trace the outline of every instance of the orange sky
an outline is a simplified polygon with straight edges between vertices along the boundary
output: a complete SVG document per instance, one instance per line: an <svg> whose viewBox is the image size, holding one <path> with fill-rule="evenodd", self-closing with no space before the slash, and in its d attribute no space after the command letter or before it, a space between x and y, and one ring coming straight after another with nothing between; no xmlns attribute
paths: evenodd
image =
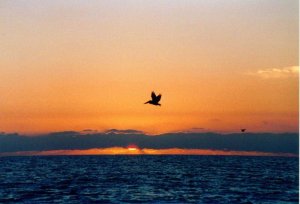
<svg viewBox="0 0 300 204"><path fill-rule="evenodd" d="M298 131L299 114L298 22L299 24L298 1L294 0L252 1L223 1L219 0L207 1L118 1L114 0L65 2L59 1L7 1L0 1L0 95L0 130L9 132L35 133L68 130L96 129L103 130L112 128L125 129L137 129L152 133L187 130L193 128L203 128L208 131L235 132L244 127L254 132L289 132ZM157 107L142 104L150 98L152 90L162 94L162 107Z"/></svg>

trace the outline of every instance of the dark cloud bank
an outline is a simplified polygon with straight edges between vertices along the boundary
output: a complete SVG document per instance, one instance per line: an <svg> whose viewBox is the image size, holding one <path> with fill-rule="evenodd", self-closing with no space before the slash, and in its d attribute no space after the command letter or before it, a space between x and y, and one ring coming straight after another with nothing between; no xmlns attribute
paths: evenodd
<svg viewBox="0 0 300 204"><path fill-rule="evenodd" d="M82 132L69 131L52 133L45 135L30 137L25 135L0 133L0 153L8 152L27 151L65 150L78 149L103 148L119 146L120 147L125 147L130 144L135 144L141 148L161 149L174 148L197 149L229 150L236 151L253 151L279 153L287 153L298 154L299 146L299 142L298 133L283 133L279 134L269 133L239 133L229 134L207 133L170 133L152 136L146 135L140 131L132 130L119 130L113 129L105 132L86 131Z"/></svg>

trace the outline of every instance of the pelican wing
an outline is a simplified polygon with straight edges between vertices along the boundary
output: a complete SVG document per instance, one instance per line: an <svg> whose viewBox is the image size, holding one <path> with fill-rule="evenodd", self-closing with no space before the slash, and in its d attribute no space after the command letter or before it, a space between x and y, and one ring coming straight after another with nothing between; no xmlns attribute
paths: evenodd
<svg viewBox="0 0 300 204"><path fill-rule="evenodd" d="M158 103L161 99L161 94L158 94L160 95L156 96L155 101L156 102Z"/></svg>
<svg viewBox="0 0 300 204"><path fill-rule="evenodd" d="M157 97L153 91L151 94L151 97L154 102L155 101Z"/></svg>

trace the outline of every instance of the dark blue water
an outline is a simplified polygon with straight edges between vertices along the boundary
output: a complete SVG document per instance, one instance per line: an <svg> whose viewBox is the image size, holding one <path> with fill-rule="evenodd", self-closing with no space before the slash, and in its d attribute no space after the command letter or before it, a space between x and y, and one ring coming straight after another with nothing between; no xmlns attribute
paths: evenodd
<svg viewBox="0 0 300 204"><path fill-rule="evenodd" d="M128 203L298 203L298 158L270 157L209 156L208 156L34 156L30 157L0 157L0 203L6 203Z"/></svg>

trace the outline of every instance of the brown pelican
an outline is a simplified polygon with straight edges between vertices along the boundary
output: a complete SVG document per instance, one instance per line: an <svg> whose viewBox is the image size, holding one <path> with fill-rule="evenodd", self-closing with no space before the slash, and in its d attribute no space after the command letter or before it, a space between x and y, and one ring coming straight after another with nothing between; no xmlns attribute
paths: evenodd
<svg viewBox="0 0 300 204"><path fill-rule="evenodd" d="M162 105L157 102L159 102L161 98L161 94L160 94L156 96L156 93L155 95L154 90L151 94L151 96L152 100L150 100L144 103L144 104L148 104L148 103L153 105L157 105L161 106Z"/></svg>

